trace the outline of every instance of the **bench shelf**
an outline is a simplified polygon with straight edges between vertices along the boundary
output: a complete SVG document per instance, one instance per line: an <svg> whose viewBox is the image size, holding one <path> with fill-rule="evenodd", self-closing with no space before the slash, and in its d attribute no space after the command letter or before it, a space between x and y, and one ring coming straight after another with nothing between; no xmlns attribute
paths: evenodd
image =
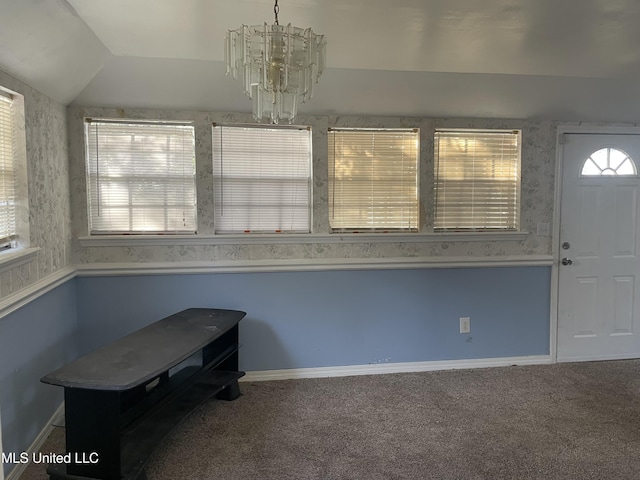
<svg viewBox="0 0 640 480"><path fill-rule="evenodd" d="M69 364L42 378L43 382L65 387L66 452L72 454L72 463L49 466L47 471L51 480L74 480L91 479L114 480L144 480L145 476L144 467L155 446L200 404L215 396L220 399L235 400L240 394L237 380L245 374L238 370L238 323L245 314L239 311L212 309L189 309L152 324ZM97 453L98 463L87 461L93 452Z"/></svg>

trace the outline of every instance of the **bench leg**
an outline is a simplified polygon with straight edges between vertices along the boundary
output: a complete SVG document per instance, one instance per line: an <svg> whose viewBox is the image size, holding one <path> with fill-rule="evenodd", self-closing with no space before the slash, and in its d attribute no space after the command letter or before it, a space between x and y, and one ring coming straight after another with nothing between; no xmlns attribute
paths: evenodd
<svg viewBox="0 0 640 480"><path fill-rule="evenodd" d="M241 393L237 379L227 386L221 391L216 395L216 398L221 400L232 401L238 398L241 394Z"/></svg>
<svg viewBox="0 0 640 480"><path fill-rule="evenodd" d="M120 404L119 391L88 390L76 388L65 388L66 449L72 456L72 462L65 466L67 477L62 478L86 477L105 480L120 479L121 473L120 430L119 426ZM92 454L97 455L97 462L86 461L84 457Z"/></svg>

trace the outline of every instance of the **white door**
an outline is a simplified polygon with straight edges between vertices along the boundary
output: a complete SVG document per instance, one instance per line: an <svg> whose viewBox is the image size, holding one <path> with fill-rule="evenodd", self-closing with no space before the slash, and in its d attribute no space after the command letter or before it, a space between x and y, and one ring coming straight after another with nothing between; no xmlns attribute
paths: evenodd
<svg viewBox="0 0 640 480"><path fill-rule="evenodd" d="M640 260L638 252L639 224L638 220L639 204L638 186L640 181L637 168L640 164L640 135L564 134L560 223L560 258L563 259L559 267L557 361L575 361L640 357Z"/></svg>

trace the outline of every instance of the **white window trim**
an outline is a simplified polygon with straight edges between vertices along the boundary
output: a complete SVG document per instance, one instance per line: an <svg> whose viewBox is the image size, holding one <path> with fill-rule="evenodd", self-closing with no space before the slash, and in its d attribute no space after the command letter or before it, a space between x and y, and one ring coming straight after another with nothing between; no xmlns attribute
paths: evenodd
<svg viewBox="0 0 640 480"><path fill-rule="evenodd" d="M444 242L462 242L523 241L529 236L529 232L523 231L509 231L504 232L406 233L355 233L299 234L261 234L189 235L167 235L163 236L149 235L122 236L116 235L86 236L79 237L80 245L84 247L138 246L210 245L285 244L333 244L342 243L346 244L367 243L421 243Z"/></svg>
<svg viewBox="0 0 640 480"><path fill-rule="evenodd" d="M222 161L222 156L216 148L218 136L225 129L243 128L252 129L268 129L302 131L307 132L309 144L308 145L308 177L306 182L307 202L307 225L304 229L300 228L295 231L284 230L280 233L273 233L273 235L310 235L313 227L313 181L314 177L313 164L313 141L311 133L313 129L308 125L284 125L262 124L232 123L218 123L214 122L212 125L212 150L211 161L213 165L213 194L214 204L212 213L214 217L214 229L217 233L214 235L234 236L253 235L258 236L271 235L270 231L275 232L274 230L261 231L263 230L249 231L246 233L233 233L229 231L218 231L219 226L216 223L217 208L216 199L219 192L216 183L220 182L222 177L216 175L216 161ZM255 177L263 181L266 177ZM215 129L221 129L218 134Z"/></svg>
<svg viewBox="0 0 640 480"><path fill-rule="evenodd" d="M596 151L593 152L583 161L579 177L586 180L591 179L599 179L608 178L619 179L623 178L627 179L632 178L637 178L640 176L638 173L638 167L635 160L624 151L612 146L606 146ZM600 167L593 158L594 154L601 150L616 151L623 153L627 157L614 171L614 175L604 174L604 170L600 169ZM631 174L618 174L617 171L628 159L634 172ZM585 174L584 172L586 164L591 161L597 168L601 170L599 174Z"/></svg>
<svg viewBox="0 0 640 480"><path fill-rule="evenodd" d="M7 249L6 251L0 252L0 274L4 273L4 272L35 260L37 253L41 250L39 247L27 248L21 248L19 247L15 249Z"/></svg>
<svg viewBox="0 0 640 480"><path fill-rule="evenodd" d="M476 230L462 229L458 231L451 229L438 230L438 233L444 233L454 235L459 235L465 233L477 233L481 234L485 232L490 235L494 233L507 233L511 232L516 234L522 232L522 164L522 129L504 129L482 128L436 128L434 135L434 143L436 140L436 133L441 132L475 133L477 132L500 133L514 133L518 135L519 151L519 160L518 158L520 178L518 186L517 203L518 216L517 225L517 229L496 229ZM436 220L436 188L438 172L434 168L433 199L434 203L433 220L434 224ZM436 166L439 159L435 158Z"/></svg>
<svg viewBox="0 0 640 480"><path fill-rule="evenodd" d="M184 235L194 235L198 227L197 206L197 200L194 206L194 229L193 233L185 229L177 230L175 234L173 230L159 230L146 232L142 230L125 230L121 231L93 229L92 224L91 201L92 192L91 187L89 163L91 159L89 152L89 145L90 141L88 133L88 126L93 123L98 124L112 124L116 125L129 124L134 124L153 126L180 126L189 127L193 130L194 140L194 156L195 154L195 125L193 121L181 121L150 119L122 119L85 117L84 121L85 163L84 165L86 178L87 212L87 226L92 236L113 235L173 235L177 234ZM195 194L193 199L197 199L197 171L197 167L194 167L193 182ZM163 207L167 208L166 203Z"/></svg>
<svg viewBox="0 0 640 480"><path fill-rule="evenodd" d="M15 236L12 242L12 248L0 251L0 269L5 263L12 264L12 259L20 257L30 248L29 198L26 143L24 96L16 92L0 86L0 95L11 98L12 106L12 118L14 129L14 157L13 161L15 188Z"/></svg>
<svg viewBox="0 0 640 480"><path fill-rule="evenodd" d="M340 185L344 183L336 179L337 185L332 187L332 176L331 167L332 163L331 144L332 133L338 135L345 132L352 132L356 134L362 134L369 133L373 134L378 133L384 134L386 132L391 134L406 133L414 133L416 138L415 161L416 175L414 181L416 199L415 206L415 224L408 228L401 228L386 226L372 226L369 228L361 226L348 226L348 225L333 227L329 220L329 227L332 233L337 235L341 235L352 231L361 234L371 233L378 234L394 233L405 234L410 232L414 234L419 233L422 224L420 217L420 202L421 198L420 179L421 156L420 141L420 129L416 127L400 128L343 127L342 127L330 127L328 130L328 153L327 157L328 177L328 182L329 192L333 188L340 189ZM386 196L389 192L385 190L376 189L376 193L374 202L377 203L377 196L381 193ZM332 214L332 203L330 200L327 205L329 218ZM369 217L367 223L372 221L376 223L377 217ZM360 222L365 221L364 216L352 221ZM356 156L347 156L347 159L354 159L361 160ZM333 208L341 211L341 204ZM369 185L373 185L376 183L373 179ZM337 215L337 218L343 219L342 215ZM348 186L348 181L343 184ZM334 157L334 162L338 161Z"/></svg>

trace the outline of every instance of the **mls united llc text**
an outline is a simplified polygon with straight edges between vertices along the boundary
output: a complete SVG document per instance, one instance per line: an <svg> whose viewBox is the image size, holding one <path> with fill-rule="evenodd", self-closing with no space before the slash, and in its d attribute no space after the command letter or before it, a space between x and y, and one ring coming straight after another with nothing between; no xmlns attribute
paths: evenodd
<svg viewBox="0 0 640 480"><path fill-rule="evenodd" d="M27 452L15 453L17 452L2 452L2 463L20 463L25 464L31 462L37 464L95 464L99 462L99 455L95 452L89 453L79 452L62 454L35 452L31 454Z"/></svg>

